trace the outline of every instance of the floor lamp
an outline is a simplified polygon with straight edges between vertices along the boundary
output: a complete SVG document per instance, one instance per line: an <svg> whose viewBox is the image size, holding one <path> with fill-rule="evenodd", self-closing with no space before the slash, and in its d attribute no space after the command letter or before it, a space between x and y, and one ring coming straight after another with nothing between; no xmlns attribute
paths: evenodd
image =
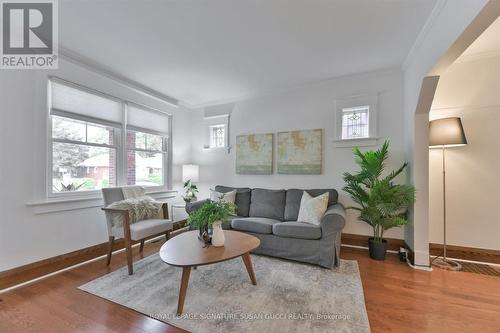
<svg viewBox="0 0 500 333"><path fill-rule="evenodd" d="M441 148L442 152L443 196L443 226L444 230L443 239L443 256L438 256L432 261L432 265L444 269L457 271L462 269L460 264L454 261L447 259L446 244L446 179L446 164L445 156L446 148L463 146L467 144L467 142L460 117L454 117L450 118L444 118L431 121L429 125L429 148Z"/></svg>

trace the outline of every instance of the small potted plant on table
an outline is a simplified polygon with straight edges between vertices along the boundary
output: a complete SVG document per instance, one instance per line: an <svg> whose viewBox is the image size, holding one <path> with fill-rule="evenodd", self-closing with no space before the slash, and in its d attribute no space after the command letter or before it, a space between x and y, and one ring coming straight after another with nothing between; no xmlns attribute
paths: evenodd
<svg viewBox="0 0 500 333"><path fill-rule="evenodd" d="M236 209L236 205L222 200L216 201L211 201L209 200L198 209L192 213L187 220L188 224L192 225L199 230L199 239L207 244L211 244L214 246L223 246L225 242L224 234L222 228L222 223L228 219L229 215L233 214Z"/></svg>
<svg viewBox="0 0 500 333"><path fill-rule="evenodd" d="M198 187L194 184L193 184L191 180L187 180L183 185L186 191L186 193L184 197L183 198L186 203L187 204L191 202L193 202L197 200L196 194L199 192Z"/></svg>
<svg viewBox="0 0 500 333"><path fill-rule="evenodd" d="M346 184L343 190L348 193L357 206L347 208L359 211L359 220L368 223L373 229L373 236L369 240L369 247L370 257L377 260L384 260L387 249L387 242L383 237L385 231L394 227L404 226L408 223L406 215L409 205L415 201L415 188L410 185L393 183L393 180L408 166L405 162L399 169L391 171L387 176L382 176L388 156L389 144L387 140L380 149L376 151L361 152L357 147L352 151L356 157L355 163L360 167L360 172L353 174L345 172L343 178Z"/></svg>

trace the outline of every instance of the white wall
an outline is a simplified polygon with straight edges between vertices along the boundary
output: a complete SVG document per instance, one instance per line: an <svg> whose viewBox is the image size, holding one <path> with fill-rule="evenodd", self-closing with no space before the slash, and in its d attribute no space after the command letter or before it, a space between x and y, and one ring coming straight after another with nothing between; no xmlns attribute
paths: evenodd
<svg viewBox="0 0 500 333"><path fill-rule="evenodd" d="M404 65L404 118L405 146L406 158L410 163L409 181L414 184L417 190L417 201L412 211L411 218L411 223L405 230L405 241L413 250L415 254L415 264L420 265L429 265L428 226L429 222L428 199L428 171L427 132L428 114L416 114L416 109L422 83L425 76L429 75L431 70L454 42L478 14L488 1L484 0L471 1L467 0L455 0L453 1L439 1L428 22L417 39Z"/></svg>
<svg viewBox="0 0 500 333"><path fill-rule="evenodd" d="M342 176L343 172L356 170L351 148L336 148L331 140L334 138L334 111L336 98L367 93L379 93L378 116L380 143L386 138L391 140L391 156L389 167L396 168L403 162L404 154L403 149L402 72L398 70L391 70L344 77L290 91L247 100L237 103L231 115L230 126L230 142L234 146L236 136L243 134L272 133L282 131L324 128L324 149L323 174L306 176L298 175L272 175L236 175L235 170L235 149L228 155L226 150L203 150L203 143L203 108L193 111L192 119L193 123L192 134L193 163L200 164L200 179L202 192L199 197L206 197L208 188L218 184L270 188L336 188L339 192L341 202L349 204L349 201L341 190L343 185ZM368 225L357 221L354 213L350 211L344 232L371 235L371 230ZM386 234L387 237L402 238L402 229L394 229Z"/></svg>
<svg viewBox="0 0 500 333"><path fill-rule="evenodd" d="M500 56L472 61L454 63L445 74L441 76L430 115L431 119L455 116L461 117L468 142L468 146L446 149L447 192L447 243L455 245L500 250L500 189L498 181L498 170L500 170L500 150L498 146L500 139ZM429 156L429 203L430 213L429 237L431 243L442 243L443 238L442 169L442 155L440 149L431 149Z"/></svg>
<svg viewBox="0 0 500 333"><path fill-rule="evenodd" d="M107 231L103 214L98 207L101 203L97 201L84 203L92 207L67 211L66 209L80 207L82 203L28 206L29 202L45 201L46 153L47 149L46 132L47 121L46 90L47 75L53 75L100 90L107 93L173 113L173 155L174 169L173 178L177 188L180 184L180 165L190 161L190 138L189 111L182 108L176 109L158 100L147 97L96 73L60 59L60 69L53 71L15 70L1 70L0 75L0 214L0 271L101 243L107 241ZM53 209L64 210L42 214L39 212Z"/></svg>

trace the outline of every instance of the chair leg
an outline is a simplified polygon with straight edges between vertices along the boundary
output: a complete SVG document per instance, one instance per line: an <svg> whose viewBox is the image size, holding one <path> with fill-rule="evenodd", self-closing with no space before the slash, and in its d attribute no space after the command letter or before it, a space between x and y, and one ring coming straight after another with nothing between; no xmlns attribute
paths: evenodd
<svg viewBox="0 0 500 333"><path fill-rule="evenodd" d="M108 245L107 262L107 266L109 266L111 262L111 258L113 249L114 239L115 238L114 236L110 236L108 240Z"/></svg>
<svg viewBox="0 0 500 333"><path fill-rule="evenodd" d="M132 253L131 241L129 238L125 238L126 256L127 260L128 270L129 275L131 275L133 274L133 270Z"/></svg>
<svg viewBox="0 0 500 333"><path fill-rule="evenodd" d="M141 240L140 245L140 253L142 253L143 252L145 240L143 240L145 239Z"/></svg>

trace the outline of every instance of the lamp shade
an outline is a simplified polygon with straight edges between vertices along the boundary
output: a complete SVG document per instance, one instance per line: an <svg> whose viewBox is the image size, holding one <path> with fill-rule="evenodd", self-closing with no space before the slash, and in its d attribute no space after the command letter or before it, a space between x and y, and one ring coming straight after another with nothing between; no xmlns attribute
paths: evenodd
<svg viewBox="0 0 500 333"><path fill-rule="evenodd" d="M466 137L463 128L461 120L459 117L453 117L449 118L437 119L430 122L429 127L429 145L431 148L442 147L453 147L466 145L467 143Z"/></svg>
<svg viewBox="0 0 500 333"><path fill-rule="evenodd" d="M191 180L191 182L198 182L199 180L199 166L194 164L187 164L182 166L182 178L183 182L185 182L189 180Z"/></svg>

